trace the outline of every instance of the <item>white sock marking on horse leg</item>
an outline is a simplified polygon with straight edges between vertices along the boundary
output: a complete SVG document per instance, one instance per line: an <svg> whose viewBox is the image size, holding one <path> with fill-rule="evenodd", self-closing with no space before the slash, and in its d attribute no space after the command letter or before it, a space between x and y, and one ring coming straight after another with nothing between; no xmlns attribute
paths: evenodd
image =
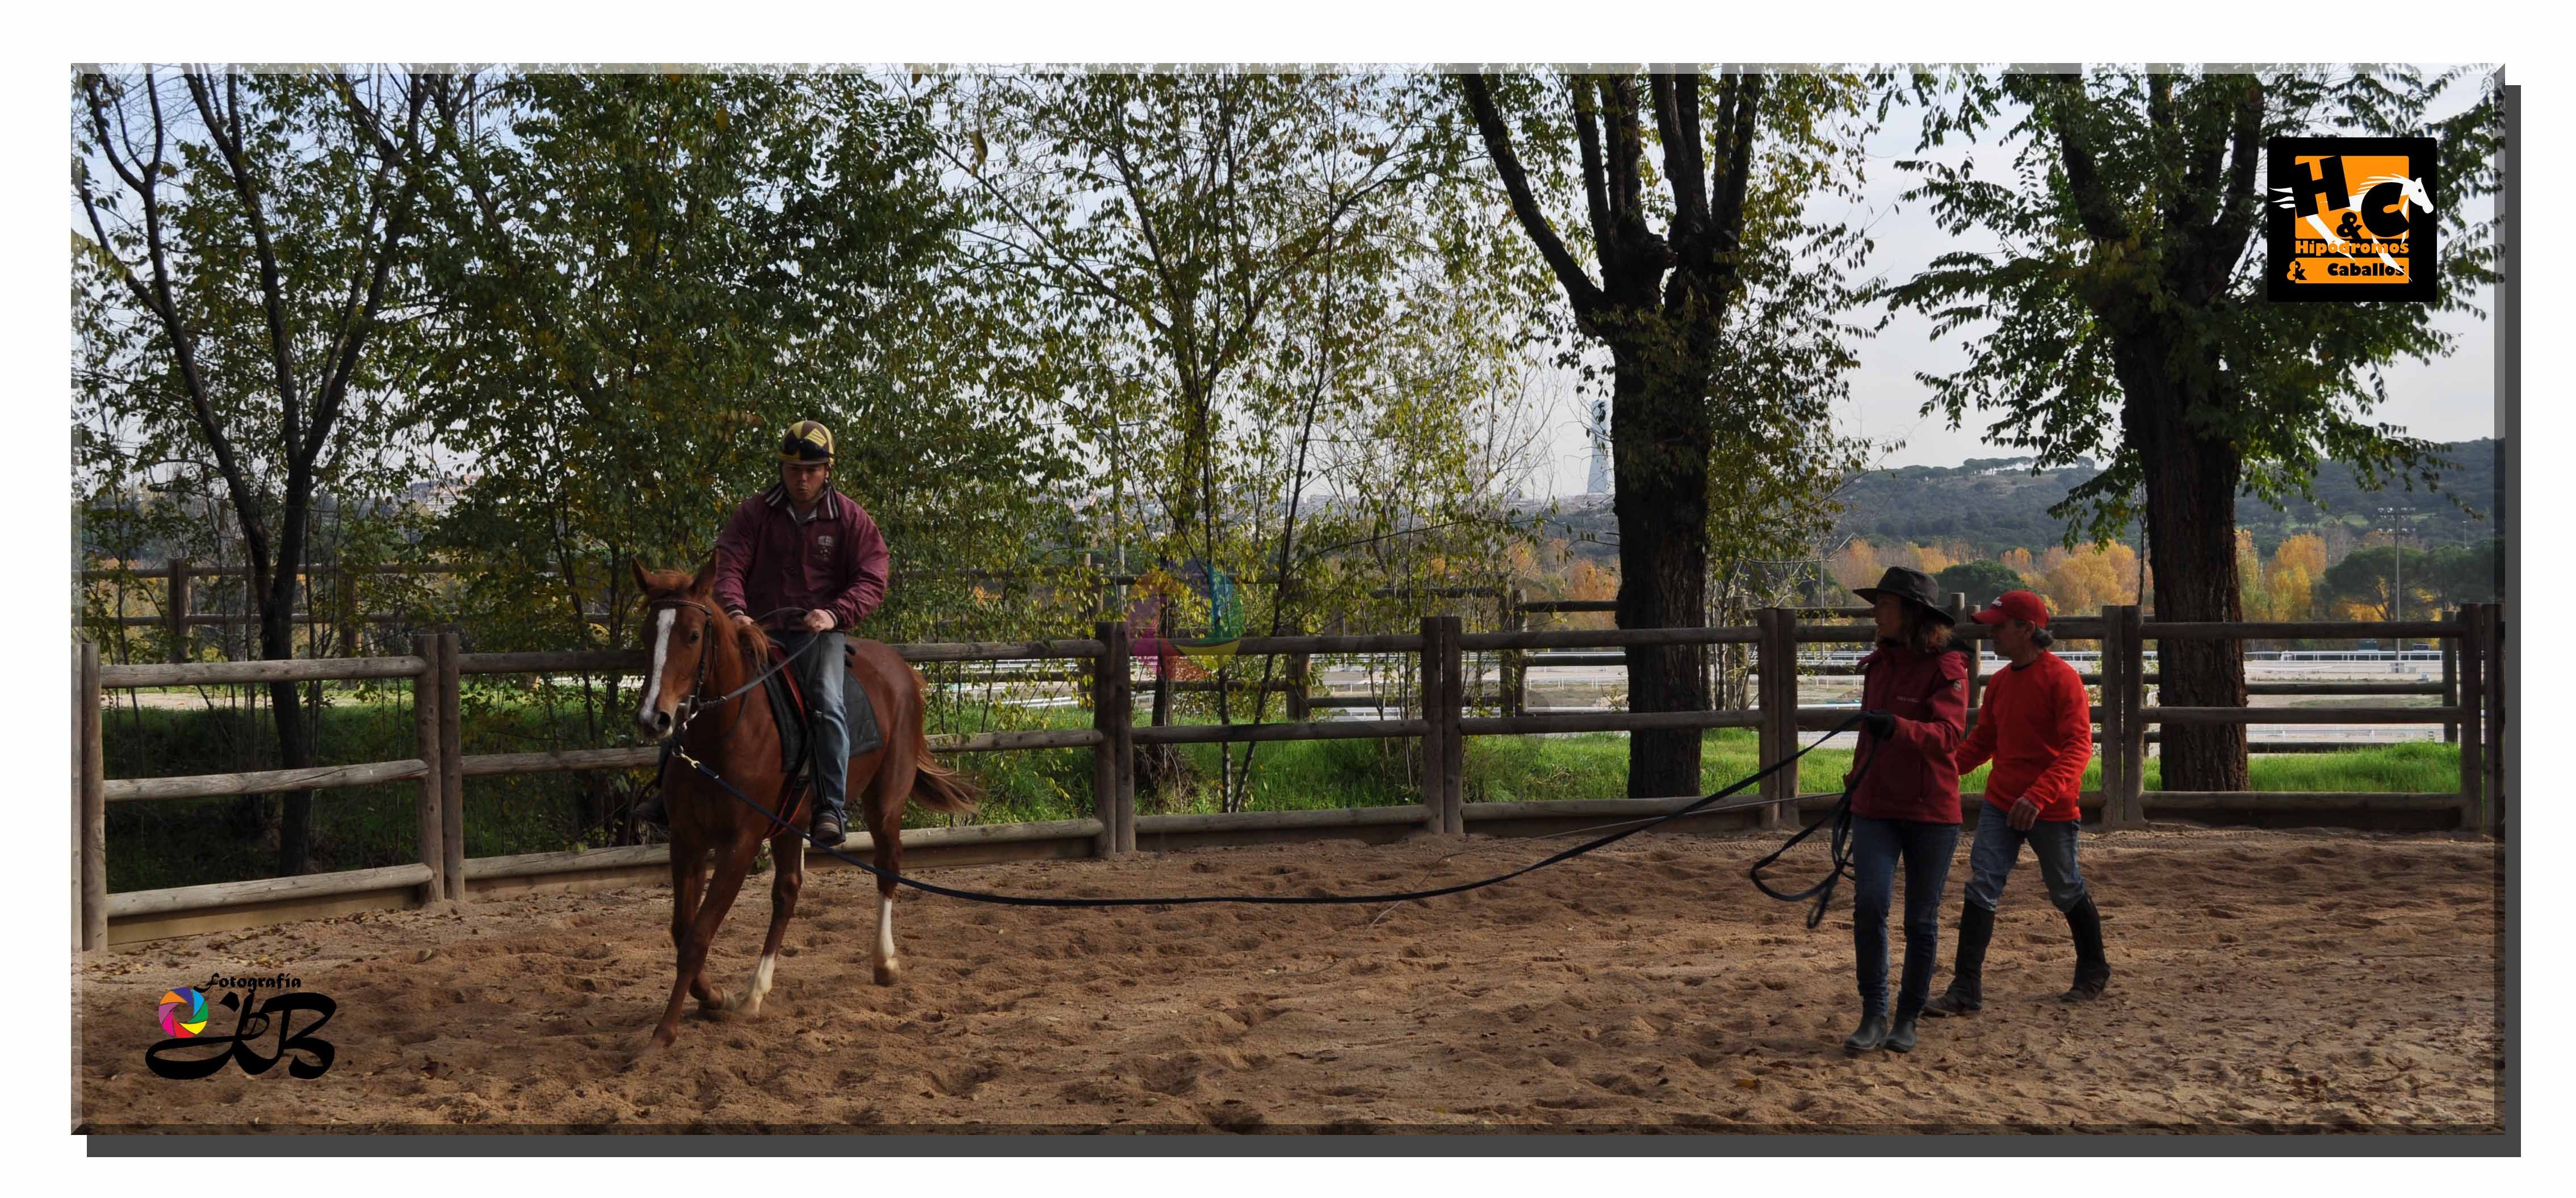
<svg viewBox="0 0 2576 1198"><path fill-rule="evenodd" d="M895 954L893 926L894 902L892 896L881 896L875 960L877 978L880 984L891 984L899 967Z"/></svg>
<svg viewBox="0 0 2576 1198"><path fill-rule="evenodd" d="M772 988L775 964L774 956L765 954L759 958L753 975L734 1004L746 1015L756 1016L759 1012L766 995Z"/></svg>
<svg viewBox="0 0 2576 1198"><path fill-rule="evenodd" d="M670 633L676 616L676 609L666 608L661 611L658 620L648 686L640 705L638 715L639 721L647 717L656 705L661 684Z"/></svg>

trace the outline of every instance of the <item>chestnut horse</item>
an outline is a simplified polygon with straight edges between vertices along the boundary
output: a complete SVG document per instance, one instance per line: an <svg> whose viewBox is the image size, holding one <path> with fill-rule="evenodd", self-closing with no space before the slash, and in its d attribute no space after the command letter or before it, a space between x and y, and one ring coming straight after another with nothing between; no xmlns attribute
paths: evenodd
<svg viewBox="0 0 2576 1198"><path fill-rule="evenodd" d="M649 1046L668 1047L676 1035L685 997L694 996L703 1012L757 1014L773 982L775 961L801 887L812 796L784 776L777 719L764 686L709 707L758 676L768 666L769 638L719 613L713 598L713 561L694 576L631 565L647 604L644 636L652 658L636 721L658 744L673 742L786 823L784 828L674 756L662 779L670 833L674 906L670 932L678 955L675 985ZM849 639L846 686L864 688L881 724L881 746L851 759L847 802L871 835L880 897L873 973L878 984L891 985L900 974L893 936L894 875L901 861L900 827L908 801L942 812L971 813L981 796L975 787L933 759L924 729L924 684L916 671L882 641ZM702 969L713 939L765 839L771 841L775 871L770 927L754 972L742 991L729 996L711 989ZM710 849L716 854L712 884L702 874Z"/></svg>

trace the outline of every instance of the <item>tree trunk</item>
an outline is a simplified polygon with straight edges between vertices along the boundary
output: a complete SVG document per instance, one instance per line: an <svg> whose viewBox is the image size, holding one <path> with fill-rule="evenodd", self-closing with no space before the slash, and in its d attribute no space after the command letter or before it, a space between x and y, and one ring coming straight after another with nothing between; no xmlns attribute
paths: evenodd
<svg viewBox="0 0 2576 1198"><path fill-rule="evenodd" d="M2236 565L2235 502L2242 475L2241 451L2232 442L2197 435L2186 420L2193 406L2226 404L2223 394L2196 394L2161 352L2134 354L2122 347L2120 374L2125 395L2124 432L2142 460L2150 560L2154 577L2156 618L2163 621L2235 621L2243 618ZM2246 705L2242 645L2232 640L2195 639L2159 642L2160 703L2178 706L2239 707ZM2165 726L2162 744L2162 780L2166 790L2231 791L2247 789L2246 728L2241 725Z"/></svg>
<svg viewBox="0 0 2576 1198"><path fill-rule="evenodd" d="M1614 353L1613 450L1618 482L1613 503L1620 531L1621 580L1617 597L1617 625L1622 628L1698 627L1703 624L1706 577L1705 530L1709 437L1703 380L1642 353ZM1709 697L1695 646L1627 646L1630 712L1706 710ZM1639 730L1630 734L1628 797L1669 797L1700 793L1702 731L1694 729Z"/></svg>
<svg viewBox="0 0 2576 1198"><path fill-rule="evenodd" d="M301 686L293 682L272 682L269 687L280 752L280 768L293 769L315 765L313 747ZM309 868L310 819L313 791L282 792L278 872L280 876L298 876ZM292 658L291 605L273 599L261 613L262 658L275 660ZM281 572L291 579L291 566Z"/></svg>

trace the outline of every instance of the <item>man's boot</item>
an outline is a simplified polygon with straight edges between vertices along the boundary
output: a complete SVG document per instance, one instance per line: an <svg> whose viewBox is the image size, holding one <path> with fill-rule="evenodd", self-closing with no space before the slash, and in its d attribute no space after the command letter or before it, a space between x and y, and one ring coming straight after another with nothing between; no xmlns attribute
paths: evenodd
<svg viewBox="0 0 2576 1198"><path fill-rule="evenodd" d="M634 814L638 823L668 831L668 821L663 788L656 784L636 807Z"/></svg>
<svg viewBox="0 0 2576 1198"><path fill-rule="evenodd" d="M2104 993L2111 976L2106 954L2100 917L2089 895L2065 914L2073 935L2077 955L2073 987L2060 997L2070 1002L2095 1000Z"/></svg>
<svg viewBox="0 0 2576 1198"><path fill-rule="evenodd" d="M1885 1039L1884 1046L1887 1050L1900 1053L1910 1052L1917 1042L1917 1018L1923 1006L1899 1000L1894 1019Z"/></svg>
<svg viewBox="0 0 2576 1198"><path fill-rule="evenodd" d="M1884 1014L1867 1014L1859 1026L1844 1042L1843 1047L1847 1053L1858 1053L1876 1050L1885 1045L1888 1034L1888 1020Z"/></svg>
<svg viewBox="0 0 2576 1198"><path fill-rule="evenodd" d="M1944 993L1932 999L1925 1007L1926 1013L1937 1017L1968 1014L1982 1009L1982 967L1994 926L1995 912L1964 901L1953 977Z"/></svg>
<svg viewBox="0 0 2576 1198"><path fill-rule="evenodd" d="M841 812L818 803L811 838L814 845L827 848L839 846L847 839Z"/></svg>

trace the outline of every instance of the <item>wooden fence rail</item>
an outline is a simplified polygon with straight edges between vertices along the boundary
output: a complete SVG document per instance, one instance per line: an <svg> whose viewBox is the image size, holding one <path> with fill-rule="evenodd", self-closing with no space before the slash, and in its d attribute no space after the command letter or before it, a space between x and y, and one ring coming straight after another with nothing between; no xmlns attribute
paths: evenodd
<svg viewBox="0 0 2576 1198"><path fill-rule="evenodd" d="M101 667L96 645L81 641L74 656L76 935L83 948L130 940L527 887L642 881L664 875L668 850L655 846L468 860L464 855L463 786L465 778L654 766L652 746L464 756L459 679L470 674L634 671L645 664L641 651L465 654L453 632L416 637L407 656ZM908 859L927 864L1127 854L1143 839L1163 848L1340 834L1384 838L1414 828L1455 836L1474 826L1500 835L1676 807L1690 798L1467 803L1466 737L1681 728L1756 728L1765 762L1794 751L1804 733L1841 723L1851 710L1799 704L1798 645L1870 639L1868 624L1802 624L1795 609L1764 609L1752 627L1464 633L1458 616L1425 617L1418 632L1398 635L1249 637L1234 645L1238 655L1405 655L1415 659L1420 692L1384 700L1419 716L1373 720L1302 718L1329 700L1305 695L1286 723L1134 725L1136 650L1123 623L1101 621L1090 638L898 646L912 662L1068 661L1078 667L1093 726L933 737L933 747L949 753L1084 748L1093 751L1094 816L1039 825L988 825L907 832ZM2055 622L2067 637L2100 640L2102 789L2084 800L2106 827L2134 826L2146 819L2145 752L2155 725L2309 724L2354 721L2458 727L2462 766L2456 795L2152 792L2159 812L2314 815L2353 811L2419 818L2438 810L2466 830L2503 827L2504 624L2492 605L2469 605L2437 624L2147 623L2134 605ZM279 879L110 894L105 887L106 803L417 781L418 863ZM215 683L408 678L413 696L416 756L396 761L194 776L107 779L101 715L106 690ZM1138 817L1134 759L1136 745L1236 743L1344 738L1420 738L1424 743L1421 801L1403 807ZM2436 706L2337 709L2149 706L2148 642L2218 636L2319 638L2399 634L2440 638L2456 663L2454 685L2356 683L2247 688L2259 694L2442 694ZM1516 690L1533 649L1752 644L1756 690L1747 710L1527 712ZM1764 782L1763 804L1728 818L1775 825L1825 801L1784 770ZM1501 653L1509 686L1482 707L1494 716L1469 716L1469 652ZM1960 624L1966 640L1984 635L1979 625Z"/></svg>

